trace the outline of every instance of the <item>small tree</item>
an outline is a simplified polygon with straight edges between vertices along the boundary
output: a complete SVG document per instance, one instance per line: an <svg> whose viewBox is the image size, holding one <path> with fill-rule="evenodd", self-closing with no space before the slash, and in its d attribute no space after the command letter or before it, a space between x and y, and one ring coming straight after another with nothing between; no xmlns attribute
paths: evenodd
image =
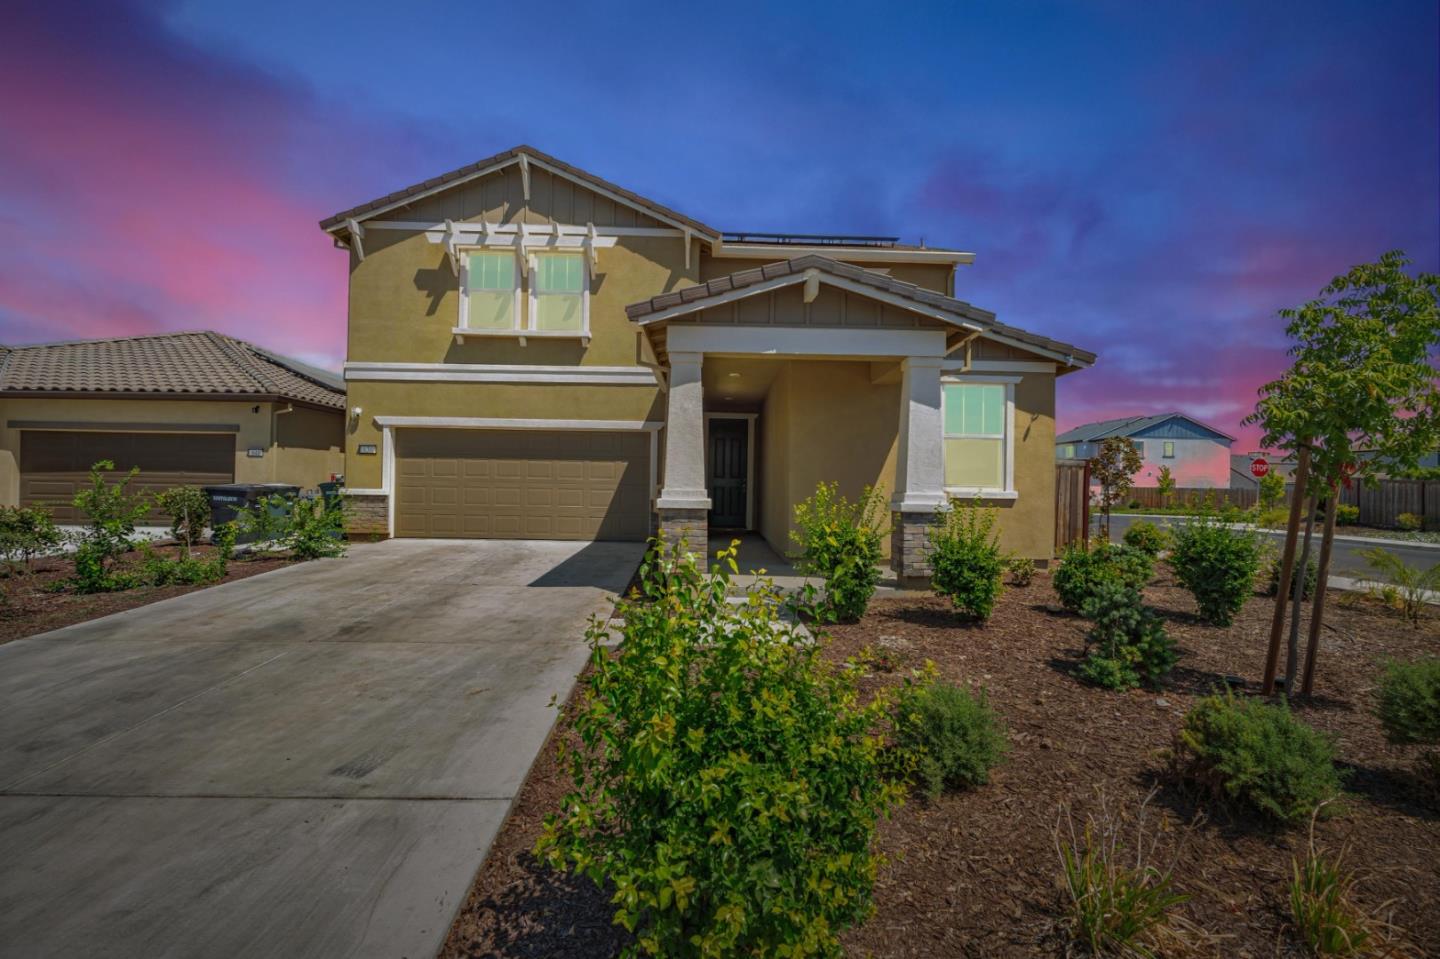
<svg viewBox="0 0 1440 959"><path fill-rule="evenodd" d="M1157 490L1161 499L1162 508L1168 509L1170 505L1170 499L1176 489L1176 482L1173 476L1171 468L1167 465L1162 465L1158 471L1157 480Z"/></svg>
<svg viewBox="0 0 1440 959"><path fill-rule="evenodd" d="M191 547L198 545L210 520L210 500L201 488L193 486L178 486L163 491L157 498L157 505L171 520L171 533L180 546L181 555L188 557Z"/></svg>
<svg viewBox="0 0 1440 959"><path fill-rule="evenodd" d="M57 549L63 540L63 536L55 522L51 513L42 506L30 507L0 507L0 557L13 571L26 573L30 572L34 558Z"/></svg>
<svg viewBox="0 0 1440 959"><path fill-rule="evenodd" d="M1285 479L1279 472L1272 470L1260 478L1258 485L1258 507L1261 512L1277 508L1283 504L1285 492Z"/></svg>
<svg viewBox="0 0 1440 959"><path fill-rule="evenodd" d="M78 592L100 592L127 587L134 584L114 575L111 570L112 560L131 549L136 526L149 512L150 500L148 495L131 493L128 488L139 473L139 468L132 468L124 478L115 483L109 482L105 474L116 470L113 461L99 461L91 467L89 484L74 496L73 505L84 517L85 526L75 549L75 584Z"/></svg>
<svg viewBox="0 0 1440 959"><path fill-rule="evenodd" d="M1440 444L1440 389L1434 368L1440 348L1440 274L1408 274L1409 260L1399 251L1386 252L1376 263L1356 266L1324 287L1319 297L1294 310L1284 310L1294 365L1280 378L1261 387L1257 409L1244 423L1262 425L1264 445L1297 453L1297 467L1278 598L1272 625L1263 689L1272 692L1299 529L1301 501L1321 499L1333 499L1352 473L1361 481L1380 472L1400 473L1417 468L1420 457ZM1328 508L1307 648L1303 694L1310 694L1322 621L1335 511ZM1300 598L1297 589L1289 598L1292 606L1291 645L1287 677L1295 675ZM1372 452L1363 458L1356 454L1361 449ZM1313 523L1306 522L1306 539Z"/></svg>
<svg viewBox="0 0 1440 959"><path fill-rule="evenodd" d="M1091 462L1091 475L1100 485L1100 505L1103 516L1103 538L1108 542L1110 534L1110 516L1112 507L1123 499L1133 487L1133 477L1142 468L1142 461L1133 441L1124 437L1109 437L1102 442L1096 457Z"/></svg>

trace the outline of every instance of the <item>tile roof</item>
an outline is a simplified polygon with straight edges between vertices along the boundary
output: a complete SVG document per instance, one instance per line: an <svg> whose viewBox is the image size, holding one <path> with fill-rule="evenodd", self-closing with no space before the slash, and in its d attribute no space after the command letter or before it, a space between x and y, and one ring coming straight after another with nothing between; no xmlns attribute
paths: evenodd
<svg viewBox="0 0 1440 959"><path fill-rule="evenodd" d="M343 226L347 219L364 217L384 207L393 205L519 157L523 154L579 180L619 196L633 204L660 217L692 227L697 233L718 239L720 231L613 183L524 144L494 155L335 214L321 221L319 226L327 232Z"/></svg>
<svg viewBox="0 0 1440 959"><path fill-rule="evenodd" d="M345 406L345 387L342 377L292 360L240 340L212 332L204 331L0 348L0 396L10 393L146 393L274 397L338 409Z"/></svg>
<svg viewBox="0 0 1440 959"><path fill-rule="evenodd" d="M1069 344L997 322L995 314L965 302L894 278L886 274L839 261L819 254L809 254L737 272L626 306L627 317L642 325L652 321L644 318L678 305L694 303L731 291L814 269L940 310L960 315L982 327L987 332L992 332L1020 342L1072 357L1083 364L1093 363L1097 355Z"/></svg>
<svg viewBox="0 0 1440 959"><path fill-rule="evenodd" d="M1078 426L1056 437L1058 443L1093 441L1114 436L1123 437L1131 436L1161 424L1173 418L1181 418L1219 436L1232 440L1235 438L1177 410L1162 414L1121 417Z"/></svg>

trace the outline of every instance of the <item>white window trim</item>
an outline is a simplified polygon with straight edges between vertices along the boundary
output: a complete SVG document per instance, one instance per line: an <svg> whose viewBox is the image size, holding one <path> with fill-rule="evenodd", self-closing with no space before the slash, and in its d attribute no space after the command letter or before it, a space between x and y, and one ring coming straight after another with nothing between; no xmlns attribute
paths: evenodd
<svg viewBox="0 0 1440 959"><path fill-rule="evenodd" d="M538 301L541 294L538 290L538 267L537 254L532 253L527 256L528 290L528 319L525 332L526 336L542 336L568 338L581 338L588 344L590 337L590 293L592 281L589 258L580 253L557 253L552 251L542 255L579 256L582 266L581 301L581 329L577 331L542 331L534 328L538 313Z"/></svg>
<svg viewBox="0 0 1440 959"><path fill-rule="evenodd" d="M943 461L944 440L949 439L995 439L994 434L948 434L944 432L945 385L964 385L999 384L1005 387L1004 433L1000 438L1002 443L1003 487L960 487L944 486L946 495L955 498L1010 500L1018 499L1018 492L1014 486L1014 435L1015 385L1022 377L963 374L946 374L941 377L941 440Z"/></svg>
<svg viewBox="0 0 1440 959"><path fill-rule="evenodd" d="M480 253L497 253L480 247L467 247L458 249L460 263L459 282L460 295L458 325L455 331L456 335L474 335L513 336L521 333L520 294L522 279L520 270L511 268L515 279L512 291L512 327L508 330L496 329L471 330L469 324L469 297L470 293L469 268L471 254Z"/></svg>

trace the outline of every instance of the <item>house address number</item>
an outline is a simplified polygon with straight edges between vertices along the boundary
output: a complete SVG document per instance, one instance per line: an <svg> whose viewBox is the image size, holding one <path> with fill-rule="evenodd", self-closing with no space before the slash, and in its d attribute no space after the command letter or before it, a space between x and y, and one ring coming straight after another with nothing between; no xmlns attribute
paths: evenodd
<svg viewBox="0 0 1440 959"><path fill-rule="evenodd" d="M360 455L377 455L377 448L376 444L359 444L356 452Z"/></svg>

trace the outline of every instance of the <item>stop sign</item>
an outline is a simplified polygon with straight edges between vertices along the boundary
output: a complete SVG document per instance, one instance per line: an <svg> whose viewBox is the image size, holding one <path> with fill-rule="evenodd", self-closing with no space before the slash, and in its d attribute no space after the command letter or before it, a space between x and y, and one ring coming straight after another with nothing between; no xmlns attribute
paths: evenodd
<svg viewBox="0 0 1440 959"><path fill-rule="evenodd" d="M1250 465L1250 470L1254 476L1258 478L1263 477L1269 472L1269 465L1267 460L1263 458L1255 458Z"/></svg>

